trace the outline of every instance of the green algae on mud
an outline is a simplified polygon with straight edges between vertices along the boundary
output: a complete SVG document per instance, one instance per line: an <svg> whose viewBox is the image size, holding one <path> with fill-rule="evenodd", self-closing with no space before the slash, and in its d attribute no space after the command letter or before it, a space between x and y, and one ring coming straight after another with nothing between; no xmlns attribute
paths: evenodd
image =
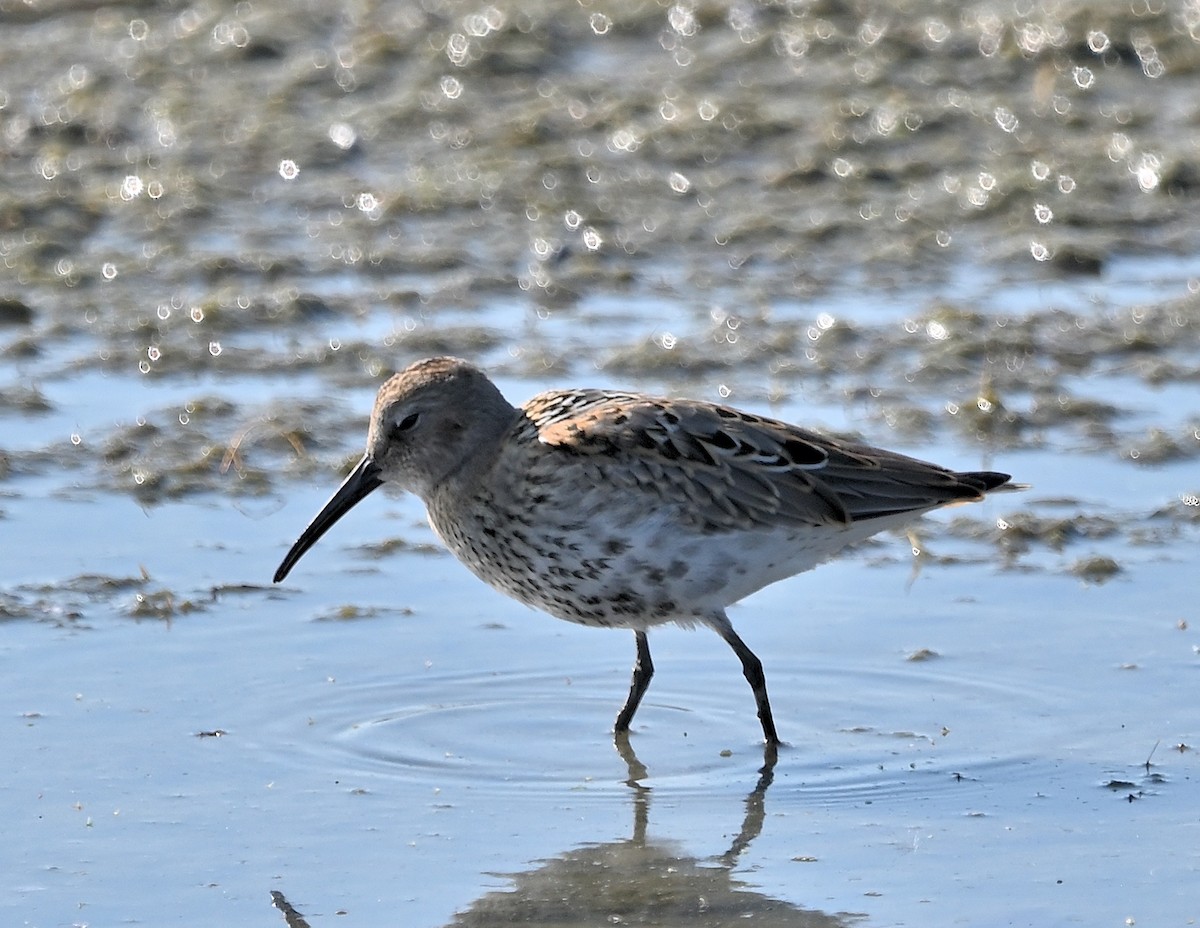
<svg viewBox="0 0 1200 928"><path fill-rule="evenodd" d="M9 11L0 47L8 66L1 215L8 217L2 251L23 292L8 297L17 321L51 339L82 333L104 345L86 361L179 374L210 364L231 371L254 369L254 352L235 352L243 336L401 309L406 315L515 297L556 310L597 292L620 293L655 287L734 305L817 299L846 280L845 253L874 290L901 280L936 280L963 263L1016 267L1051 278L1104 269L1115 255L1191 248L1198 167L1181 126L1195 120L1200 54L1195 25L1180 11L1083 3L1010 12L980 1L947 11L936 3L910 3L884 19L852 4L731 9L611 2L599 21L571 1L537 6L501 1L479 12L454 2L394 10L350 4L322 11L266 8L122 11L115 6L92 18ZM304 362L286 354L271 358L276 371Z"/></svg>
<svg viewBox="0 0 1200 928"><path fill-rule="evenodd" d="M51 583L27 583L0 592L0 618L30 620L73 629L89 628L89 614L99 611L116 613L136 620L147 619L167 620L205 610L215 597L215 591L207 596L184 596L159 584L143 569L139 575L82 574Z"/></svg>

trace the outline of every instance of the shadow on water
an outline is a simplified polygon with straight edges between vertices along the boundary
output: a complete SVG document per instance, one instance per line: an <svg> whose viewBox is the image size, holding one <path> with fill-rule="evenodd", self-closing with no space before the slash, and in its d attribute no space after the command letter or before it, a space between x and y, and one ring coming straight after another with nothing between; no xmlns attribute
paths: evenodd
<svg viewBox="0 0 1200 928"><path fill-rule="evenodd" d="M725 926L751 919L757 924L787 928L835 928L849 925L863 916L804 908L759 892L733 877L739 858L764 829L767 791L774 779L777 749L764 745L764 761L754 788L744 799L741 827L726 851L712 858L685 855L672 841L649 837L653 789L645 784L650 774L633 750L627 735L618 735L614 746L627 766L630 805L633 817L631 837L621 840L580 845L554 857L536 861L536 867L523 872L501 874L511 886L484 894L449 923L450 928L477 928L507 924L562 926L609 924L670 926ZM288 928L309 928L304 917L278 891L271 893L273 903L284 916Z"/></svg>

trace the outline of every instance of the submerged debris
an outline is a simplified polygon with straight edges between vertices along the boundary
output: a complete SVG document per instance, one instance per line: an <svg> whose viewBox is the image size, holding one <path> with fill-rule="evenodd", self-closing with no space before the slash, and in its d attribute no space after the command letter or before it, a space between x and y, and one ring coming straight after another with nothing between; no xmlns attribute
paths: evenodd
<svg viewBox="0 0 1200 928"><path fill-rule="evenodd" d="M1099 585L1106 582L1122 572L1122 568L1113 558L1106 556L1093 556L1078 560L1071 565L1070 572L1087 583Z"/></svg>

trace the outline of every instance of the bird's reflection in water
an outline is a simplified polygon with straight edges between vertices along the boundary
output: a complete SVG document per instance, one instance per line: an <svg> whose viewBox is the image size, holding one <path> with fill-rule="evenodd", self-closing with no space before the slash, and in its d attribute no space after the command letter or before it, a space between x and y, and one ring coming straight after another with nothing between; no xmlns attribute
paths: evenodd
<svg viewBox="0 0 1200 928"><path fill-rule="evenodd" d="M513 883L509 890L489 892L453 919L449 928L478 928L522 924L567 928L602 924L698 927L752 924L786 928L834 928L851 924L854 916L834 916L764 895L732 877L737 859L762 831L765 817L765 797L774 775L776 748L768 745L755 787L745 799L742 828L726 852L715 858L690 858L670 843L647 839L652 790L642 783L649 775L625 737L617 737L616 748L627 764L634 816L632 836L625 840L585 845L538 863L537 869L506 875Z"/></svg>

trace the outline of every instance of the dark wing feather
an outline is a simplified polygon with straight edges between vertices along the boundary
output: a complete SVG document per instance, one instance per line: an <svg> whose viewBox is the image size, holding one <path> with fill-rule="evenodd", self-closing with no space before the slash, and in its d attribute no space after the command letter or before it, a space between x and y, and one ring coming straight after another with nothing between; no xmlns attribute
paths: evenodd
<svg viewBox="0 0 1200 928"><path fill-rule="evenodd" d="M567 452L590 457L608 481L655 493L665 499L690 501L689 513L706 528L721 529L811 525L840 525L904 513L916 513L955 501L976 499L1008 479L1007 475L984 472L958 473L882 449L834 439L780 422L708 403L588 390L542 393L523 408L541 443ZM599 465L597 456L611 456L611 464Z"/></svg>

